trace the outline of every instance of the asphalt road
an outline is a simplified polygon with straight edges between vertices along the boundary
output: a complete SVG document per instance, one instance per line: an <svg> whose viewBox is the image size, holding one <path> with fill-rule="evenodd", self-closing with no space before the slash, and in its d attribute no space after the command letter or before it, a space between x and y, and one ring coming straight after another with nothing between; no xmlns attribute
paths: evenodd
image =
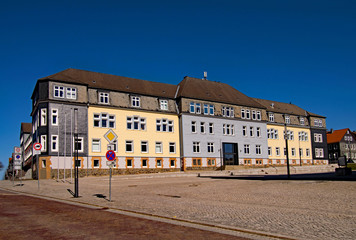
<svg viewBox="0 0 356 240"><path fill-rule="evenodd" d="M114 213L108 212L106 208L89 208L38 198L3 190L0 190L0 239L49 239L53 240L58 239L108 239L115 240L128 239L132 240L145 239L192 239L197 240L202 239L206 240L215 239L243 240L244 238L172 224Z"/></svg>

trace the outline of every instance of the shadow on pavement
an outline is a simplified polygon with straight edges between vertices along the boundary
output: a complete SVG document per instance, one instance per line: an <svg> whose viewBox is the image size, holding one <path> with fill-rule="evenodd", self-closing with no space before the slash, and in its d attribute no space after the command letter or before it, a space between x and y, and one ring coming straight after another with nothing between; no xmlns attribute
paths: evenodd
<svg viewBox="0 0 356 240"><path fill-rule="evenodd" d="M306 180L325 181L356 181L356 171L352 171L352 175L344 176L337 176L334 172L322 173L299 174L291 174L289 179L287 175L286 174L282 175L238 175L218 176L197 176L201 178L222 179L234 179L251 180L300 180L304 181Z"/></svg>

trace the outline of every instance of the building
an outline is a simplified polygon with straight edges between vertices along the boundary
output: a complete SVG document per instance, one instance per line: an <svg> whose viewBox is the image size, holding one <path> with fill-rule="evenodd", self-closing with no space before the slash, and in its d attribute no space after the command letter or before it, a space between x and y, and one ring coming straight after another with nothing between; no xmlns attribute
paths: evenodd
<svg viewBox="0 0 356 240"><path fill-rule="evenodd" d="M267 126L268 151L269 165L283 165L287 164L287 148L288 152L289 163L293 165L298 165L315 164L318 162L313 162L312 151L312 138L308 116L307 112L303 109L293 104L284 103L275 101L254 98L254 100L266 107L266 118L268 119ZM287 133L287 143L285 139L285 133Z"/></svg>
<svg viewBox="0 0 356 240"><path fill-rule="evenodd" d="M22 169L26 174L26 178L32 178L32 170L31 172L32 164L32 156L33 158L32 149L33 145L32 140L32 124L30 123L21 123L20 136L20 147L22 151L22 155L23 163Z"/></svg>
<svg viewBox="0 0 356 240"><path fill-rule="evenodd" d="M345 129L335 130L331 130L327 135L327 142L329 155L328 155L330 163L337 163L339 157L345 156L348 161L352 160L350 161L356 162L356 140L350 129L346 128Z"/></svg>
<svg viewBox="0 0 356 240"><path fill-rule="evenodd" d="M321 164L319 163L327 164L328 162L328 154L327 139L326 118L323 116L308 112L308 118L310 125L312 148L313 159L315 159L315 164Z"/></svg>
<svg viewBox="0 0 356 240"><path fill-rule="evenodd" d="M263 165L267 164L267 142L266 129L265 108L257 102L228 85L223 83L189 77L185 77L178 85L176 100L179 107L179 117L181 133L180 137L181 145L181 156L184 162L184 169L193 169L210 168L214 169L228 166L245 165Z"/></svg>
<svg viewBox="0 0 356 240"><path fill-rule="evenodd" d="M174 171L180 169L179 123L175 100L176 86L172 85L74 69L68 69L38 80L32 96L33 106L32 112L33 140L42 144L42 152L39 158L40 178L62 177L69 177L74 167L74 152L79 152L80 168L80 175L105 173L109 168L106 164L105 154L109 143L105 138L105 134L111 129L118 138L111 146L116 153L117 157L114 168L117 171L121 170L138 172L142 170L149 171ZM33 169L35 175L35 163ZM73 138L78 135L78 139Z"/></svg>

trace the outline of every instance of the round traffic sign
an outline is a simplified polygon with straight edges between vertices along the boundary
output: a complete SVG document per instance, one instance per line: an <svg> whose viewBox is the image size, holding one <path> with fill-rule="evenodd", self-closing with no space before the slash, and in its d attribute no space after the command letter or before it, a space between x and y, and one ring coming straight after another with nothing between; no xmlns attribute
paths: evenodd
<svg viewBox="0 0 356 240"><path fill-rule="evenodd" d="M33 146L34 149L37 150L41 150L42 146L40 143L35 143Z"/></svg>
<svg viewBox="0 0 356 240"><path fill-rule="evenodd" d="M108 150L106 153L106 159L109 161L114 161L116 157L116 156L115 152L112 150Z"/></svg>
<svg viewBox="0 0 356 240"><path fill-rule="evenodd" d="M21 159L21 155L15 155L16 160L17 159Z"/></svg>

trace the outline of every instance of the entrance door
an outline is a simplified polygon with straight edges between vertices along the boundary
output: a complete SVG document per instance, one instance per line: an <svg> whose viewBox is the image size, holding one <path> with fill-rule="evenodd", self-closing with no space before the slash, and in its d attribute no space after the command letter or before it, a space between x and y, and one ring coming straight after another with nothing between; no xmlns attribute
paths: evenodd
<svg viewBox="0 0 356 240"><path fill-rule="evenodd" d="M237 143L223 143L223 157L224 165L239 165L238 158L238 147Z"/></svg>

